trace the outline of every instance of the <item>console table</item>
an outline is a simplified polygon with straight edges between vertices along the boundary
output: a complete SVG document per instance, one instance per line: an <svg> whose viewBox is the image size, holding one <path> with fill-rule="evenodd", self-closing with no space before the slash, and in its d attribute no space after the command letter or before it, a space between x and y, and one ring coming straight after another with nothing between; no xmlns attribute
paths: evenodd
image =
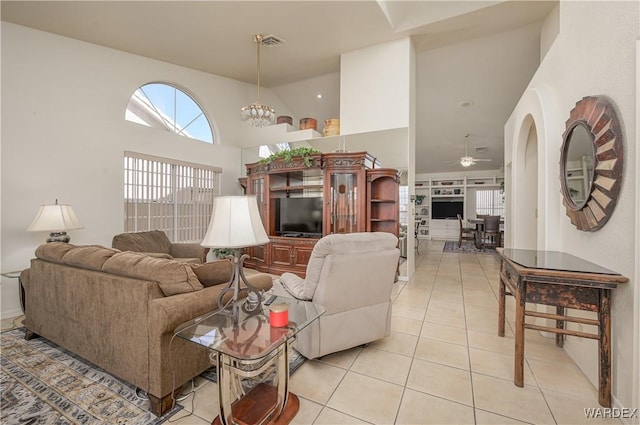
<svg viewBox="0 0 640 425"><path fill-rule="evenodd" d="M505 295L513 295L516 301L515 322L515 347L514 384L521 388L524 384L523 372L524 358L524 329L531 329L555 333L557 346L562 348L566 335L595 339L599 340L599 404L605 407L611 407L611 332L610 293L620 283L628 282L627 278L617 273L572 255L560 252L496 248L501 260L499 291L499 307L498 336L504 336L505 328ZM566 329L565 322L599 326L597 334ZM567 308L597 312L597 319L575 317L566 315ZM546 313L526 309L526 302L556 307L556 314ZM525 316L554 320L557 326L553 327L525 323Z"/></svg>

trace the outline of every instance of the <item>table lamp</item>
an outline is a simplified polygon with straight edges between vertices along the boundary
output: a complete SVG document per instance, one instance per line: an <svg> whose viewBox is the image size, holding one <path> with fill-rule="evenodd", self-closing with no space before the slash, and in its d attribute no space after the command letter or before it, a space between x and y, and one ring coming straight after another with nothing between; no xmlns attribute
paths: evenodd
<svg viewBox="0 0 640 425"><path fill-rule="evenodd" d="M80 229L84 228L70 205L58 204L57 198L54 205L41 205L39 210L35 218L26 231L49 231L50 235L45 242L63 242L68 243L70 239L66 232L68 230Z"/></svg>
<svg viewBox="0 0 640 425"><path fill-rule="evenodd" d="M238 317L238 296L240 288L240 280L244 283L249 293L254 293L257 297L256 309L260 307L262 301L262 297L259 291L248 283L243 270L243 264L248 255L242 253L243 248L262 245L270 242L260 216L256 196L219 196L214 199L212 216L206 233L201 245L210 248L227 248L233 250L233 267L231 279L225 288L219 293L218 304L221 312L231 313L236 321ZM234 292L230 302L224 303L223 298L227 292Z"/></svg>

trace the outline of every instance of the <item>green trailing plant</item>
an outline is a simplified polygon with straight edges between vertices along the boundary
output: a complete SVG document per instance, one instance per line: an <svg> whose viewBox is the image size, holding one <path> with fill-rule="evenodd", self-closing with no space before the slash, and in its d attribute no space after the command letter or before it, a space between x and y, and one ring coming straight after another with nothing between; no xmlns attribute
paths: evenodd
<svg viewBox="0 0 640 425"><path fill-rule="evenodd" d="M415 198L415 204L418 205L422 205L423 201L425 197L425 195L416 195Z"/></svg>
<svg viewBox="0 0 640 425"><path fill-rule="evenodd" d="M305 166L310 167L312 164L312 160L311 156L314 154L320 153L320 151L314 148L304 147L299 148L291 149L284 150L273 154L266 158L260 160L260 163L267 164L279 159L282 159L286 162L290 162L295 157L300 157L303 159Z"/></svg>
<svg viewBox="0 0 640 425"><path fill-rule="evenodd" d="M234 250L230 248L214 248L216 249L212 249L212 250L214 254L218 258L225 258L225 257L230 255L234 255Z"/></svg>

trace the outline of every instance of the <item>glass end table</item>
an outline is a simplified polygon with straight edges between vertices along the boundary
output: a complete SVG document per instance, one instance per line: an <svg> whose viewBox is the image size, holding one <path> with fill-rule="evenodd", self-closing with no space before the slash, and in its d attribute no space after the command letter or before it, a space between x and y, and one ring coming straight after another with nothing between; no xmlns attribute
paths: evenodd
<svg viewBox="0 0 640 425"><path fill-rule="evenodd" d="M246 300L239 301L238 316L236 321L231 314L217 310L194 319L177 327L174 332L176 336L210 349L210 359L217 368L218 379L219 415L212 423L224 425L237 424L288 424L299 410L299 398L288 391L289 381L289 353L290 345L295 339L296 334L322 315L326 308L313 303L284 297L277 297L272 304L287 304L289 321L286 327L271 327L269 321L269 306L263 304L253 311L247 311L242 307ZM242 385L241 378L251 378L261 374L275 365L276 373L272 384L264 382L258 384L246 392Z"/></svg>

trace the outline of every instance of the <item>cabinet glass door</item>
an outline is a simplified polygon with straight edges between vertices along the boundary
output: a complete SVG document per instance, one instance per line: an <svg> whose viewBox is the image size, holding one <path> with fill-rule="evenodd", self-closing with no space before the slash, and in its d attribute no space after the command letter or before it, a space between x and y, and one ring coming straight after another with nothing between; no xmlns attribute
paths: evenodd
<svg viewBox="0 0 640 425"><path fill-rule="evenodd" d="M358 173L332 173L330 176L330 208L329 233L350 233L358 231L357 213L358 211Z"/></svg>
<svg viewBox="0 0 640 425"><path fill-rule="evenodd" d="M264 212L265 208L265 193L264 189L265 183L263 178L259 178L257 179L253 179L252 182L251 194L256 196L259 212L262 219L264 226L265 220L265 216Z"/></svg>

